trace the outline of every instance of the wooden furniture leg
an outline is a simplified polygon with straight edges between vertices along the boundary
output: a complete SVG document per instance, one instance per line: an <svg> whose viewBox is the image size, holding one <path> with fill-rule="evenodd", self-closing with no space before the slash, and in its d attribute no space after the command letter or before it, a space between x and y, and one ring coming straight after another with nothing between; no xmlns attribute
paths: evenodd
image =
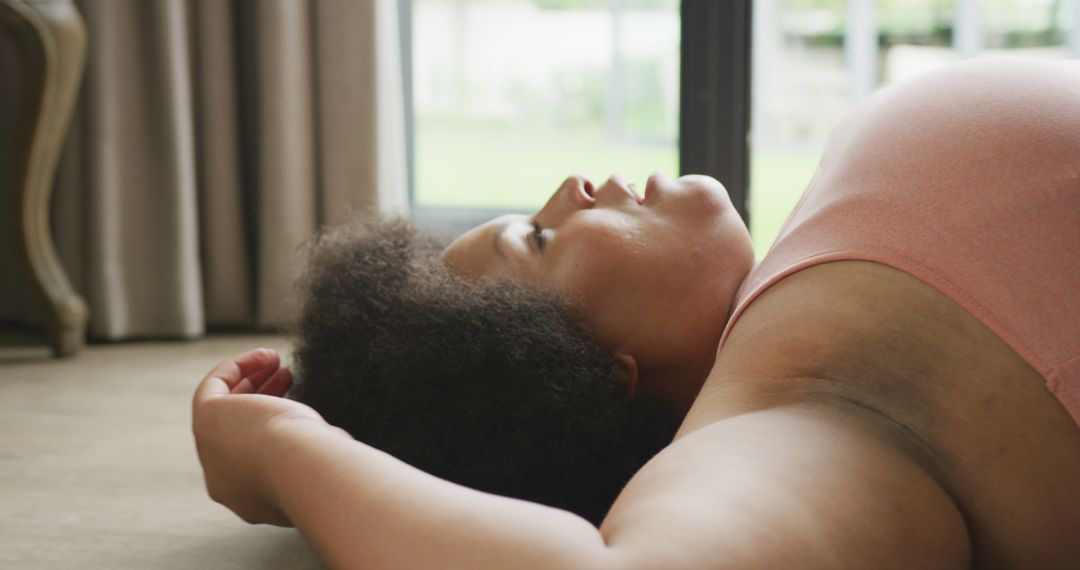
<svg viewBox="0 0 1080 570"><path fill-rule="evenodd" d="M0 32L8 36L15 47L18 70L15 84L0 81L0 88L19 90L10 148L9 167L0 188L14 194L9 221L17 235L19 255L26 268L8 274L20 279L29 279L35 302L46 317L44 328L54 354L58 356L75 355L84 345L88 311L85 303L72 287L58 259L50 231L50 200L57 163L80 83L85 60L85 29L79 13L70 0L0 0Z"/></svg>

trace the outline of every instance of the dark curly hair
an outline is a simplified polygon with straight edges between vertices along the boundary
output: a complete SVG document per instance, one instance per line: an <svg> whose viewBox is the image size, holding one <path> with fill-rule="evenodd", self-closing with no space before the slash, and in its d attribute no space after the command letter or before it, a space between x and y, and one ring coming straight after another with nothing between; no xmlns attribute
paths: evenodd
<svg viewBox="0 0 1080 570"><path fill-rule="evenodd" d="M400 220L378 220L352 224L317 236L309 244L306 271L297 283L303 307L293 332L296 382L289 397L308 404L356 438L436 476L480 490L567 509L598 525L630 476L672 439L680 418L656 405L620 396L613 355L596 344L573 306L558 296L507 280L469 281L452 273L439 259L441 244Z"/></svg>

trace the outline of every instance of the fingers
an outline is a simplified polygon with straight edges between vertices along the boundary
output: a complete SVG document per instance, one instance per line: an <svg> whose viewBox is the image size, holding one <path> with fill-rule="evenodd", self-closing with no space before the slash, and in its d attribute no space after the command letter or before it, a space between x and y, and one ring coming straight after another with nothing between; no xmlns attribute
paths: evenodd
<svg viewBox="0 0 1080 570"><path fill-rule="evenodd" d="M252 393L261 388L267 380L279 372L280 357L272 349L258 348L246 352L215 367L202 381L196 391L193 401L194 405L220 395ZM291 383L291 373L284 378L277 380L273 388L286 390Z"/></svg>
<svg viewBox="0 0 1080 570"><path fill-rule="evenodd" d="M214 397L228 395L231 390L224 380L216 376L210 375L203 379L196 391L193 400L193 405L196 409L202 403Z"/></svg>
<svg viewBox="0 0 1080 570"><path fill-rule="evenodd" d="M245 394L254 393L263 385L265 381L279 370L277 359L275 359L272 366L268 365L243 378L236 384L232 388L231 392L234 394Z"/></svg>
<svg viewBox="0 0 1080 570"><path fill-rule="evenodd" d="M207 377L215 377L220 379L228 385L231 389L236 387L242 380L268 368L267 376L279 366L279 358L275 351L264 348L258 348L246 352L234 358L221 363L209 373Z"/></svg>
<svg viewBox="0 0 1080 570"><path fill-rule="evenodd" d="M257 389L257 393L281 397L284 395L292 385L293 379L291 372L287 367L281 367Z"/></svg>

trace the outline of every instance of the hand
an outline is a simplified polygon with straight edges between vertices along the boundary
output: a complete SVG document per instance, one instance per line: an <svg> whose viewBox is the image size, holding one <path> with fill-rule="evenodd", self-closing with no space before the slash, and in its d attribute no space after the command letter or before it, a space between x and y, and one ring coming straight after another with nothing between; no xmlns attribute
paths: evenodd
<svg viewBox="0 0 1080 570"><path fill-rule="evenodd" d="M291 526L288 518L277 504L266 459L275 426L280 427L295 421L312 422L333 430L316 411L305 405L282 397L291 385L292 375L288 368L280 366L279 356L269 349L254 349L220 364L203 379L196 391L193 403L193 429L198 455L203 468L208 492L213 500L229 508L246 522Z"/></svg>

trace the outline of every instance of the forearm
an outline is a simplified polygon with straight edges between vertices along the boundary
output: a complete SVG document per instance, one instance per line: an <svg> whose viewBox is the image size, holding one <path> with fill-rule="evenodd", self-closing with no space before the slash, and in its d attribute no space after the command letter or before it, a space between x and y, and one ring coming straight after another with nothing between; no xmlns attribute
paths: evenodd
<svg viewBox="0 0 1080 570"><path fill-rule="evenodd" d="M375 449L313 424L297 422L277 428L267 449L274 497L291 521L327 563L336 568L531 568L606 567L609 553L600 532L587 521L565 511L479 492L435 478Z"/></svg>

